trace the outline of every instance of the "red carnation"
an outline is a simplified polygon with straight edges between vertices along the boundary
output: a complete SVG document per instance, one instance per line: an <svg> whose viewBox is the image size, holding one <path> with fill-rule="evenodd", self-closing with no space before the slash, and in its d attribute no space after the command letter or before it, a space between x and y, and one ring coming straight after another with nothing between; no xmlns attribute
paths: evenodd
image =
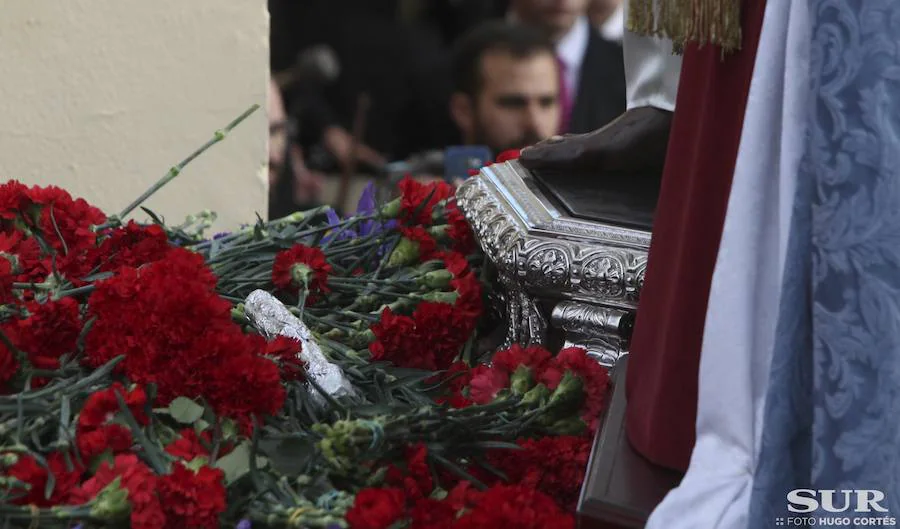
<svg viewBox="0 0 900 529"><path fill-rule="evenodd" d="M482 288L480 283L473 273L468 273L451 281L451 285L456 291L458 295L455 306L459 310L461 315L465 316L468 320L472 329L474 329L478 318L482 315L483 309Z"/></svg>
<svg viewBox="0 0 900 529"><path fill-rule="evenodd" d="M396 315L389 309L385 309L379 322L372 325L371 329L377 339L369 345L372 359L388 361L399 367L430 370L441 370L449 367L472 332L471 321L452 305L446 303L428 302L421 302L414 311L412 317Z"/></svg>
<svg viewBox="0 0 900 529"><path fill-rule="evenodd" d="M39 464L31 455L18 454L18 462L4 470L6 475L15 478L21 482L30 485L28 489L13 486L10 491L14 499L9 499L13 503L19 505L34 505L38 507L48 507L65 503L70 493L79 482L83 469L78 466L76 458L70 457L71 469L64 455L59 452L54 452L45 457L47 468ZM49 498L45 497L45 492L48 479L48 468L54 479L55 483Z"/></svg>
<svg viewBox="0 0 900 529"><path fill-rule="evenodd" d="M470 273L470 269L468 261L464 255L455 251L443 252L438 256L443 261L445 269L449 271L456 278L464 277Z"/></svg>
<svg viewBox="0 0 900 529"><path fill-rule="evenodd" d="M35 237L26 238L20 233L16 231L6 243L15 245L6 250L7 255L14 256L17 263L15 274L15 281L26 283L41 283L46 279L52 270L52 264L50 256L43 253ZM22 294L33 297L33 292L27 291Z"/></svg>
<svg viewBox="0 0 900 529"><path fill-rule="evenodd" d="M585 397L580 416L591 431L595 431L599 424L599 417L604 405L608 390L609 378L607 370L600 365L597 361L588 356L585 349L572 347L561 350L552 362L545 364L538 378L543 383L551 390L556 389L566 371L570 371L581 379Z"/></svg>
<svg viewBox="0 0 900 529"><path fill-rule="evenodd" d="M403 490L407 498L421 498L428 497L434 489L434 485L430 468L427 463L427 449L424 444L419 443L413 446L407 447L405 451L405 470L393 465L388 468L386 482L389 486Z"/></svg>
<svg viewBox="0 0 900 529"><path fill-rule="evenodd" d="M307 246L300 244L296 244L289 249L279 252L275 257L272 272L272 281L276 288L296 295L305 285L309 293L307 303L313 303L319 293L325 293L330 292L326 282L332 270L331 265L326 262L325 256L321 249Z"/></svg>
<svg viewBox="0 0 900 529"><path fill-rule="evenodd" d="M520 366L525 366L535 370L539 369L547 362L551 360L552 356L550 352L541 346L532 346L525 348L517 344L513 344L509 349L498 351L492 358L491 364L494 369L499 369L511 375Z"/></svg>
<svg viewBox="0 0 900 529"><path fill-rule="evenodd" d="M447 183L442 181L423 184L407 176L398 183L398 187L401 193L401 209L400 218L403 223L410 226L417 225L431 225L433 207L440 202L453 196L453 188Z"/></svg>
<svg viewBox="0 0 900 529"><path fill-rule="evenodd" d="M146 393L139 387L127 392L121 384L117 382L106 389L95 392L89 396L79 415L76 430L76 442L82 457L88 460L107 451L114 454L129 451L133 443L131 431L123 425L112 422L121 410L117 394L122 396L130 412L138 424L145 425L149 422L144 411L147 401Z"/></svg>
<svg viewBox="0 0 900 529"><path fill-rule="evenodd" d="M472 375L469 392L470 397L476 404L487 404L493 401L499 392L508 387L510 382L509 375L506 371L498 369L494 369L485 365L479 365L472 370Z"/></svg>
<svg viewBox="0 0 900 529"><path fill-rule="evenodd" d="M499 485L491 488L478 495L475 505L455 522L453 529L492 529L502 527L514 527L518 529L574 529L574 519L571 515L563 512L548 496L527 487Z"/></svg>
<svg viewBox="0 0 900 529"><path fill-rule="evenodd" d="M116 479L120 478L119 487L127 491L130 508L130 528L135 529L162 529L166 524L166 519L156 492L158 477L133 454L116 455L112 464L107 461L102 462L95 474L72 493L70 504L85 504L92 500L105 488Z"/></svg>
<svg viewBox="0 0 900 529"><path fill-rule="evenodd" d="M223 471L205 465L195 473L180 463L175 463L171 473L158 479L158 493L169 527L176 527L204 529L216 529L219 525L219 516L226 508L224 480Z"/></svg>
<svg viewBox="0 0 900 529"><path fill-rule="evenodd" d="M403 516L405 508L405 501L402 491L390 488L382 489L374 489L370 488L361 490L356 496L352 507L347 513L345 518L351 529L386 529L396 522Z"/></svg>
<svg viewBox="0 0 900 529"><path fill-rule="evenodd" d="M185 428L180 431L177 439L166 446L165 451L169 454L189 462L198 457L206 457L210 456L208 447L212 442L211 435L206 430L199 437L194 430L190 428Z"/></svg>
<svg viewBox="0 0 900 529"><path fill-rule="evenodd" d="M14 264L17 259L15 256L0 249L0 303L4 304L13 302L15 298L13 290L13 284L15 281L15 276L16 272ZM0 233L0 238L7 238L4 234Z"/></svg>
<svg viewBox="0 0 900 529"><path fill-rule="evenodd" d="M306 365L300 356L302 348L302 344L297 340L283 336L278 336L273 340L267 343L265 356L273 361L278 366L284 380L303 380L305 377L305 369Z"/></svg>
<svg viewBox="0 0 900 529"><path fill-rule="evenodd" d="M370 327L377 339L369 345L372 359L390 361L396 366L432 370L443 370L450 366L474 330L482 311L481 285L469 269L464 257L457 253L450 252L440 254L447 268L454 276L449 285L456 289L457 298L454 304L434 302L420 302L411 316L396 315L388 309L383 312L381 320Z"/></svg>
<svg viewBox="0 0 900 529"><path fill-rule="evenodd" d="M137 387L127 392L121 383L115 382L108 388L94 392L87 399L79 415L78 422L78 427L84 429L93 429L107 424L121 409L117 396L121 396L129 410L139 424L143 425L147 424L148 420L144 412L147 401L147 397L143 388Z"/></svg>
<svg viewBox="0 0 900 529"><path fill-rule="evenodd" d="M407 316L395 314L387 307L382 313L380 320L370 327L376 338L369 346L372 360L383 361L391 361L400 366L411 367L409 363L417 364L421 362L417 357L416 352L418 348L414 338L415 321Z"/></svg>
<svg viewBox="0 0 900 529"><path fill-rule="evenodd" d="M461 313L454 305L436 302L420 302L414 311L413 318L415 325L415 339L427 349L426 355L429 359L426 363L426 368L432 370L442 370L448 368L454 361L471 334L473 329L472 322Z"/></svg>
<svg viewBox="0 0 900 529"><path fill-rule="evenodd" d="M280 378L278 366L272 361L262 356L250 354L229 356L216 366L210 366L206 371L211 379L208 394L209 399L219 413L226 416L239 418L254 415L271 415L276 413L283 407L286 394Z"/></svg>
<svg viewBox="0 0 900 529"><path fill-rule="evenodd" d="M493 356L491 366L479 366L473 369L470 387L470 396L477 404L486 404L492 401L500 391L508 387L513 373L521 366L526 367L537 373L551 358L551 353L542 347L536 346L524 348L516 343L508 349L496 352Z"/></svg>
<svg viewBox="0 0 900 529"><path fill-rule="evenodd" d="M474 235L468 222L454 202L447 208L447 219L449 226L449 237L454 241L453 249L464 254L472 254L476 249L476 243Z"/></svg>
<svg viewBox="0 0 900 529"><path fill-rule="evenodd" d="M73 199L68 192L55 186L40 187L34 186L28 191L32 202L40 207L39 229L44 237L60 258L59 267L72 278L78 277L89 271L79 266L83 261L83 256L95 247L96 235L91 226L104 224L106 217L102 211L81 199Z"/></svg>
<svg viewBox="0 0 900 529"><path fill-rule="evenodd" d="M472 374L470 367L463 361L457 361L450 365L442 375L434 377L427 382L434 383L441 381L446 381L446 389L452 392L460 392L471 382Z"/></svg>
<svg viewBox="0 0 900 529"><path fill-rule="evenodd" d="M179 437L168 445L165 450L169 454L189 462L198 457L209 457L213 442L212 435L209 430L205 430L199 435L191 428L184 428L179 433ZM221 457L231 452L233 448L233 443L220 443L218 456Z"/></svg>
<svg viewBox="0 0 900 529"><path fill-rule="evenodd" d="M30 302L25 306L31 315L26 318L9 322L2 326L2 330L17 349L25 354L32 367L44 370L55 370L60 368L60 357L75 352L77 341L83 327L79 305L73 298L63 298L58 300L44 303ZM32 379L32 387L40 387L49 380L41 378ZM0 343L0 349L5 351L0 356L5 357L11 354L4 345ZM0 259L0 263L6 260Z"/></svg>
<svg viewBox="0 0 900 529"><path fill-rule="evenodd" d="M410 529L447 529L453 527L456 516L456 510L447 502L443 502L428 498L422 498L417 500L410 513L411 523Z"/></svg>
<svg viewBox="0 0 900 529"><path fill-rule="evenodd" d="M15 180L10 180L3 184L0 184L0 218L7 220L15 219L17 215L25 213L32 204L31 198L28 193L28 187L21 183Z"/></svg>
<svg viewBox="0 0 900 529"><path fill-rule="evenodd" d="M556 436L537 439L521 440L517 442L523 450L495 450L489 453L488 460L490 464L505 474L509 483L535 489L551 497L566 510L574 511L585 473L591 449L591 439L584 436Z"/></svg>
<svg viewBox="0 0 900 529"><path fill-rule="evenodd" d="M216 279L199 255L181 248L172 248L165 259L140 268L122 267L113 278L99 282L89 301L89 315L97 318L86 340L85 363L95 368L122 354L125 360L116 367L133 382L157 384L158 405L166 405L179 395L189 398L205 397L219 415L259 415L271 413L283 404L284 392L275 363L264 357L267 342L258 336L245 334L231 319L231 305L215 292Z"/></svg>
<svg viewBox="0 0 900 529"><path fill-rule="evenodd" d="M100 271L114 271L124 266L137 267L165 258L171 246L164 230L158 225L141 226L132 220L122 227L108 232L96 251L95 261L100 265Z"/></svg>

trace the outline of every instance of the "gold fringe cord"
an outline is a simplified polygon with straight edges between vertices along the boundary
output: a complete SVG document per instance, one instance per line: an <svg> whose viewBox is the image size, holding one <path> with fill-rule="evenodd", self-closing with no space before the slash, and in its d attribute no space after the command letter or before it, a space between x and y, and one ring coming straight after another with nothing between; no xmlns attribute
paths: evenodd
<svg viewBox="0 0 900 529"><path fill-rule="evenodd" d="M628 30L640 35L664 37L672 40L676 50L681 49L688 43L695 43L701 46L708 44L719 46L725 54L739 50L741 45L741 0L627 0L629 12L627 23Z"/></svg>

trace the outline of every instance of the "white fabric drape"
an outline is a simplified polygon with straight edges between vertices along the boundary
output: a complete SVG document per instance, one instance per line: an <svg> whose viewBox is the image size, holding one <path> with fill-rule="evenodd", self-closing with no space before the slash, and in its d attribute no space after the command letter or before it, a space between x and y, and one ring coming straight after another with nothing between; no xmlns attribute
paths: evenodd
<svg viewBox="0 0 900 529"><path fill-rule="evenodd" d="M682 61L681 55L672 55L672 40L637 35L626 30L623 37L623 47L626 82L627 109L649 106L674 112ZM628 0L625 4L624 21L628 19Z"/></svg>
<svg viewBox="0 0 900 529"><path fill-rule="evenodd" d="M688 470L680 486L670 492L653 513L646 527L650 529L743 529L747 526L747 511L760 440L765 396L777 320L782 277L799 162L802 155L808 85L809 18L805 1L768 0L747 105L734 177L709 299L700 364L697 439Z"/></svg>

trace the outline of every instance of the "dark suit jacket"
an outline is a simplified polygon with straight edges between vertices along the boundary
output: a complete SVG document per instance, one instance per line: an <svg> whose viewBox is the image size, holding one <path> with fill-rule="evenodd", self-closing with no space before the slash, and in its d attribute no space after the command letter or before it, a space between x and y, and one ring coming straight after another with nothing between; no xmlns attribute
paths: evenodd
<svg viewBox="0 0 900 529"><path fill-rule="evenodd" d="M603 127L626 110L626 97L624 63L621 45L604 40L592 27L589 41L581 67L580 81L568 132L575 133L584 133Z"/></svg>
<svg viewBox="0 0 900 529"><path fill-rule="evenodd" d="M448 58L434 37L416 28L400 23L393 15L392 5L396 0L270 0L272 70L276 71L290 66L300 50L315 44L329 45L336 54L340 65L340 76L308 108L313 110L302 115L301 131L318 133L327 125L339 124L348 130L352 129L359 93L368 93L370 102L363 141L392 160L403 159L416 152L444 147L455 135L455 128L446 109L451 87ZM288 108L299 97L295 92L284 95ZM303 139L312 144L319 139L317 134Z"/></svg>

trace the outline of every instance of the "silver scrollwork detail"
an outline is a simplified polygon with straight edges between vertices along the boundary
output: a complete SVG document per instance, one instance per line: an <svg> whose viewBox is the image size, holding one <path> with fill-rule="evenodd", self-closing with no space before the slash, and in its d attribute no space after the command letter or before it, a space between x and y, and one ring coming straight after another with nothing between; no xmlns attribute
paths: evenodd
<svg viewBox="0 0 900 529"><path fill-rule="evenodd" d="M534 248L523 256L526 286L547 287L562 287L569 283L570 275L570 268L569 259L565 250L558 246L545 246L538 248Z"/></svg>
<svg viewBox="0 0 900 529"><path fill-rule="evenodd" d="M503 296L506 301L506 316L508 323L507 333L502 348L508 348L515 344L525 347L533 345L544 345L546 337L547 322L538 305L537 301L521 290L515 287L515 284L505 277L501 277L501 283L505 290Z"/></svg>
<svg viewBox="0 0 900 529"><path fill-rule="evenodd" d="M552 324L565 332L565 339L567 344L584 348L602 364L611 367L621 356L627 352L628 340L622 333L622 324L628 312L612 308L573 302L561 302L554 307L551 317Z"/></svg>
<svg viewBox="0 0 900 529"><path fill-rule="evenodd" d="M557 304L549 322L564 331L573 344L581 343L604 363L613 361L627 350L627 342L613 332L599 332L598 306L617 307L609 310L632 314L636 310L645 275L650 236L649 231L636 230L573 218L553 205L527 170L514 161L488 167L461 185L457 192L457 204L471 225L475 237L490 262L496 267L502 287L502 298L508 324L506 346L516 343L526 345L544 342L548 323L537 300ZM574 329L575 322L582 326Z"/></svg>
<svg viewBox="0 0 900 529"><path fill-rule="evenodd" d="M582 267L581 272L580 289L590 292L594 292L602 296L621 297L625 290L625 266L620 257L608 254L595 256L588 258Z"/></svg>

